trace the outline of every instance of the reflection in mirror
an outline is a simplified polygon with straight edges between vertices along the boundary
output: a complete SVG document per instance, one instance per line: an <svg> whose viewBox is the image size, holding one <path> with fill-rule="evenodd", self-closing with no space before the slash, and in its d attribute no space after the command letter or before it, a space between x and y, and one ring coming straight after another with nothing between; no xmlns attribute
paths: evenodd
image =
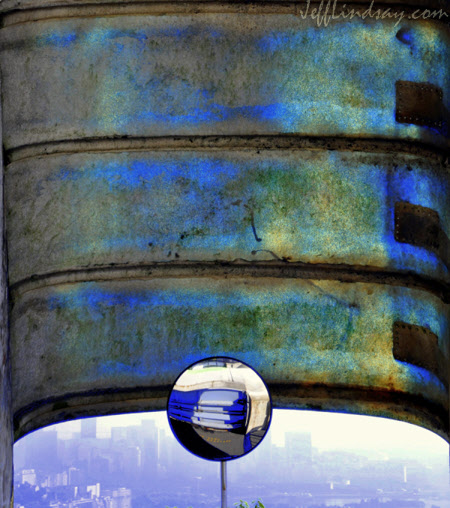
<svg viewBox="0 0 450 508"><path fill-rule="evenodd" d="M167 413L172 431L180 443L190 452L202 458L210 460L228 460L238 458L254 449L262 440L269 428L272 411L270 396L267 388L261 377L249 366L235 359L224 357L203 359L190 366L178 377L169 396Z"/></svg>

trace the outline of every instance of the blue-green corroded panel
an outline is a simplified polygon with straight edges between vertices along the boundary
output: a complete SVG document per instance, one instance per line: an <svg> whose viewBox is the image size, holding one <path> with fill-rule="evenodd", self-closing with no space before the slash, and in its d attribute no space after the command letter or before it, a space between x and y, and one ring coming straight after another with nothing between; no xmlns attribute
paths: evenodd
<svg viewBox="0 0 450 508"><path fill-rule="evenodd" d="M318 26L316 20L285 14L199 14L194 15L124 16L48 20L5 27L0 35L6 148L61 139L110 136L133 136L300 133L310 135L340 135L403 138L442 143L444 139L436 129L395 122L395 83L399 80L431 83L443 89L445 107L449 109L448 61L450 48L444 24L431 21L357 19L333 21L329 26Z"/></svg>
<svg viewBox="0 0 450 508"><path fill-rule="evenodd" d="M329 151L240 151L232 152L206 151L165 151L66 155L28 159L9 165L6 178L7 222L9 253L9 281L14 283L36 275L73 269L120 264L137 265L156 262L214 261L244 259L248 261L273 261L280 260L374 266L382 268L412 271L438 279L449 279L448 269L434 252L394 240L394 206L396 201L405 201L436 210L446 233L450 234L450 197L448 173L438 164L416 156Z"/></svg>
<svg viewBox="0 0 450 508"><path fill-rule="evenodd" d="M12 311L13 404L15 412L33 402L51 397L97 389L121 389L170 385L187 365L201 358L218 355L227 355L243 360L257 369L268 383L315 384L355 388L366 388L417 395L448 410L448 392L442 381L425 369L393 359L393 322L398 320L426 327L438 336L440 353L447 364L449 357L448 308L437 298L426 292L399 287L362 283L345 284L327 281L266 279L262 280L223 280L182 278L69 284L28 291L17 299Z"/></svg>

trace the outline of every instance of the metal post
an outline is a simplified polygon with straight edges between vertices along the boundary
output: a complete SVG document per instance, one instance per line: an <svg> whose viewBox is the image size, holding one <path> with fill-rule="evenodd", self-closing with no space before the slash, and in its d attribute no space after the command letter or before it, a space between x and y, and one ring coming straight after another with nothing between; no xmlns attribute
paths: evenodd
<svg viewBox="0 0 450 508"><path fill-rule="evenodd" d="M221 461L221 508L227 508L227 491L226 472L226 461Z"/></svg>

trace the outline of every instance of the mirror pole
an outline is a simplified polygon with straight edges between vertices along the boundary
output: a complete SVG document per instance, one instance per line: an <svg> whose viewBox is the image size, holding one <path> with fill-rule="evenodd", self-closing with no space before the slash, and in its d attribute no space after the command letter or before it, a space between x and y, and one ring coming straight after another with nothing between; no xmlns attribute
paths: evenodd
<svg viewBox="0 0 450 508"><path fill-rule="evenodd" d="M226 461L221 461L221 508L227 508L227 487L226 468Z"/></svg>

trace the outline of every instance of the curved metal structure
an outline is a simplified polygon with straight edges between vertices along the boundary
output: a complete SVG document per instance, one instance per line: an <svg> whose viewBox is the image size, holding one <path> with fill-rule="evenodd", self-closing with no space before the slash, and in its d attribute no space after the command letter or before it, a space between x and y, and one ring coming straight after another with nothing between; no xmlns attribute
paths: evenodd
<svg viewBox="0 0 450 508"><path fill-rule="evenodd" d="M123 1L5 0L0 4L0 58L2 97L6 233L8 261L10 356L4 321L0 373L2 389L0 441L10 450L8 423L12 414L16 439L37 427L80 416L163 409L172 383L184 368L198 359L215 355L236 357L260 371L272 392L274 407L332 410L391 417L422 425L449 440L449 259L450 211L448 159L449 59L448 2L378 3L386 16L369 5L346 3L360 15L339 15L340 5L327 21L324 4L261 1L256 3ZM3 488L0 480L0 505L7 507L10 499L10 457L7 453Z"/></svg>

